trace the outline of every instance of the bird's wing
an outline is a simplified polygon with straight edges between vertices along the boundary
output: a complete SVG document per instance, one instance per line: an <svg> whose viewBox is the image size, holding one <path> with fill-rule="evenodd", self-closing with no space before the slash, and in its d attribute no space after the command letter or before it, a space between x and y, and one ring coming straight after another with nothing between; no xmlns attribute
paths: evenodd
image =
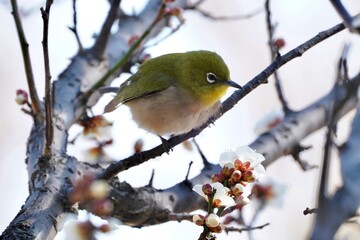
<svg viewBox="0 0 360 240"><path fill-rule="evenodd" d="M161 74L154 72L137 72L137 73L124 82L121 86L117 94L105 107L104 112L110 112L115 110L119 105L136 99L155 94L164 90L175 84L174 83L174 80L170 77L161 73Z"/></svg>

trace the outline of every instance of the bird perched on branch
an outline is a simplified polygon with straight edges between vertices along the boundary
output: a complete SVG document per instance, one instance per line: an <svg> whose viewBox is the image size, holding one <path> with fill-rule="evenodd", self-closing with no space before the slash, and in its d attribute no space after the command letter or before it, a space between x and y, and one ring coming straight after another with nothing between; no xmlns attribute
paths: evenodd
<svg viewBox="0 0 360 240"><path fill-rule="evenodd" d="M219 113L220 109L220 98L225 94L228 87L242 88L241 86L230 80L230 73L228 67L220 56L214 52L206 51L192 51L190 52L169 54L157 57L149 60L140 65L138 71L123 83L118 90L117 94L105 107L105 113L114 111L121 104L127 105L130 109L134 119L140 127L160 136L169 134L174 135L182 134L199 127L204 124L212 117Z"/></svg>

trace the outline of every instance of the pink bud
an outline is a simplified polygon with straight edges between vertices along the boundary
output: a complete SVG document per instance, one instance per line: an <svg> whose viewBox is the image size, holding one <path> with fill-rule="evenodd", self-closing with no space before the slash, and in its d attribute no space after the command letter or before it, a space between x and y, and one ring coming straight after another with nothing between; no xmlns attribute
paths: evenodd
<svg viewBox="0 0 360 240"><path fill-rule="evenodd" d="M213 183L218 182L222 182L223 180L223 178L221 174L214 174L211 178L211 179Z"/></svg>
<svg viewBox="0 0 360 240"><path fill-rule="evenodd" d="M205 223L205 217L199 214L195 214L194 216L193 214L193 219L192 219L195 224L199 226L203 226Z"/></svg>
<svg viewBox="0 0 360 240"><path fill-rule="evenodd" d="M26 91L19 89L16 92L16 96L15 100L19 105L23 105L27 103L28 101L28 95Z"/></svg>
<svg viewBox="0 0 360 240"><path fill-rule="evenodd" d="M285 40L283 38L279 38L274 41L274 46L278 49L279 49L285 46Z"/></svg>
<svg viewBox="0 0 360 240"><path fill-rule="evenodd" d="M235 170L234 164L233 164L229 162L225 164L221 172L221 173L225 178L229 178Z"/></svg>
<svg viewBox="0 0 360 240"><path fill-rule="evenodd" d="M256 176L255 172L251 170L248 170L244 172L242 178L243 181L251 183L255 181L256 180Z"/></svg>
<svg viewBox="0 0 360 240"><path fill-rule="evenodd" d="M241 184L240 183L236 184L231 190L231 192L235 197L239 197L244 191L244 189L245 187Z"/></svg>
<svg viewBox="0 0 360 240"><path fill-rule="evenodd" d="M203 193L207 196L209 196L213 194L213 190L212 186L208 183L207 183L203 185L202 188Z"/></svg>
<svg viewBox="0 0 360 240"><path fill-rule="evenodd" d="M231 178L231 180L234 184L239 182L241 179L242 175L241 171L237 170L236 170L232 173Z"/></svg>
<svg viewBox="0 0 360 240"><path fill-rule="evenodd" d="M166 12L164 12L168 15L177 17L181 16L181 15L183 11L183 9L179 7L171 7L173 8L166 9Z"/></svg>

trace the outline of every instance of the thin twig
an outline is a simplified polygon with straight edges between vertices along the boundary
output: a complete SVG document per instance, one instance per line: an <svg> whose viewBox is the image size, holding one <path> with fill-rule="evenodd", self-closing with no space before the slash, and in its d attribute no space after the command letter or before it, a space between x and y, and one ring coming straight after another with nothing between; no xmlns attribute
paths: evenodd
<svg viewBox="0 0 360 240"><path fill-rule="evenodd" d="M189 178L189 176L192 164L193 164L193 161L190 161L188 168L187 173L185 177L185 181L187 181Z"/></svg>
<svg viewBox="0 0 360 240"><path fill-rule="evenodd" d="M140 38L135 41L125 55L114 64L114 66L109 69L107 73L106 73L82 96L84 100L85 100L90 97L93 92L99 88L103 86L110 76L114 74L118 70L125 64L145 38L149 35L155 26L163 19L166 6L167 5L163 2L160 7L158 11L157 15L153 21L140 37Z"/></svg>
<svg viewBox="0 0 360 240"><path fill-rule="evenodd" d="M111 6L109 12L105 21L98 36L94 45L91 50L91 51L95 57L99 58L99 59L103 57L103 54L106 48L107 43L110 35L113 24L117 18L119 9L119 7L121 0L115 0L111 1Z"/></svg>
<svg viewBox="0 0 360 240"><path fill-rule="evenodd" d="M144 46L144 50L146 50L147 49L155 46L162 42L168 38L172 35L176 33L184 24L185 22L184 20L180 20L180 23L174 28L172 28L170 32L166 35L150 44L146 44L148 45Z"/></svg>
<svg viewBox="0 0 360 240"><path fill-rule="evenodd" d="M275 46L274 41L274 36L275 26L272 22L271 18L270 1L271 0L266 0L265 3L266 21L268 36L268 43L271 55L271 60L274 60L278 54L278 47ZM281 81L277 71L274 72L275 85L278 96L279 99L282 105L284 113L286 114L291 111L290 110L282 89Z"/></svg>
<svg viewBox="0 0 360 240"><path fill-rule="evenodd" d="M201 157L203 162L204 166L205 167L209 165L210 165L210 163L202 151L200 147L194 137L193 141L197 150Z"/></svg>
<svg viewBox="0 0 360 240"><path fill-rule="evenodd" d="M155 170L153 168L151 175L151 176L149 180L149 182L147 186L149 187L153 187L153 182L155 174Z"/></svg>
<svg viewBox="0 0 360 240"><path fill-rule="evenodd" d="M69 27L69 28L74 34L77 41L79 50L78 51L81 55L84 51L84 49L79 37L79 35L77 29L77 13L76 4L76 0L73 0L73 5L72 3L73 11L73 27Z"/></svg>
<svg viewBox="0 0 360 240"><path fill-rule="evenodd" d="M272 75L279 68L293 59L302 56L305 52L319 43L341 31L345 28L344 24L339 24L325 31L319 33L315 36L304 43L300 45L283 56L279 56L267 67L245 85L244 85L242 90L237 90L228 98L222 103L220 116L212 117L208 122L197 129L194 129L188 133L172 137L167 141L170 147L174 147L186 140L196 136L221 116L232 108L238 102L257 87L267 82L268 77ZM96 176L101 179L109 179L120 172L141 164L151 159L162 155L165 151L162 144L150 150L144 151L140 155L136 154L124 159L110 165L100 173Z"/></svg>
<svg viewBox="0 0 360 240"><path fill-rule="evenodd" d="M30 56L29 49L29 45L27 42L19 14L19 12L16 0L11 0L12 10L12 12L14 19L19 39L22 52L24 65L30 97L31 99L32 111L34 115L34 119L39 122L41 115L41 106L37 91L33 74Z"/></svg>
<svg viewBox="0 0 360 240"><path fill-rule="evenodd" d="M43 21L43 38L42 42L43 50L44 63L45 77L45 96L44 100L45 104L45 118L46 126L45 133L46 139L44 151L44 157L51 157L51 149L53 138L53 131L52 112L53 108L52 89L51 84L50 63L49 59L48 40L49 20L50 14L50 10L53 0L47 0L46 3L45 9L41 8L41 12Z"/></svg>
<svg viewBox="0 0 360 240"><path fill-rule="evenodd" d="M347 60L350 47L350 44L348 43L346 43L343 48L343 51L341 57L339 61L338 68L338 72L337 79L344 81L348 81L349 79L348 69Z"/></svg>
<svg viewBox="0 0 360 240"><path fill-rule="evenodd" d="M180 213L172 213L174 212L170 213L169 212L168 217L169 221L175 221L180 222L186 220L184 221L188 221L192 222L193 215L192 214Z"/></svg>
<svg viewBox="0 0 360 240"><path fill-rule="evenodd" d="M258 230L263 228L269 225L270 225L270 223L266 223L264 224L259 226L249 227L241 228L231 227L227 227L225 228L225 232L238 232L240 233L244 231L249 231Z"/></svg>
<svg viewBox="0 0 360 240"><path fill-rule="evenodd" d="M199 2L203 2L201 1L198 2L183 9L186 10L190 10L195 11L199 13L203 16L209 19L216 21L226 21L245 20L251 18L263 12L263 9L257 9L250 13L242 15L226 16L215 16L210 13L199 8Z"/></svg>
<svg viewBox="0 0 360 240"><path fill-rule="evenodd" d="M303 212L304 215L313 214L317 213L318 209L317 208L313 208L311 209L307 207Z"/></svg>

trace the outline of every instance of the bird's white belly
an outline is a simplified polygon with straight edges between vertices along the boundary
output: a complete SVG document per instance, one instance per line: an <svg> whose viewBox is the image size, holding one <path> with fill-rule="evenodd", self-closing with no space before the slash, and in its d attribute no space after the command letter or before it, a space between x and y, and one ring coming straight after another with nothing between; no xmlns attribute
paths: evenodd
<svg viewBox="0 0 360 240"><path fill-rule="evenodd" d="M220 107L220 101L211 106L206 106L189 94L174 87L170 87L170 88L155 94L130 101L125 104L130 107L134 119L140 127L158 135L179 134L185 133L202 125L211 117L219 113Z"/></svg>

